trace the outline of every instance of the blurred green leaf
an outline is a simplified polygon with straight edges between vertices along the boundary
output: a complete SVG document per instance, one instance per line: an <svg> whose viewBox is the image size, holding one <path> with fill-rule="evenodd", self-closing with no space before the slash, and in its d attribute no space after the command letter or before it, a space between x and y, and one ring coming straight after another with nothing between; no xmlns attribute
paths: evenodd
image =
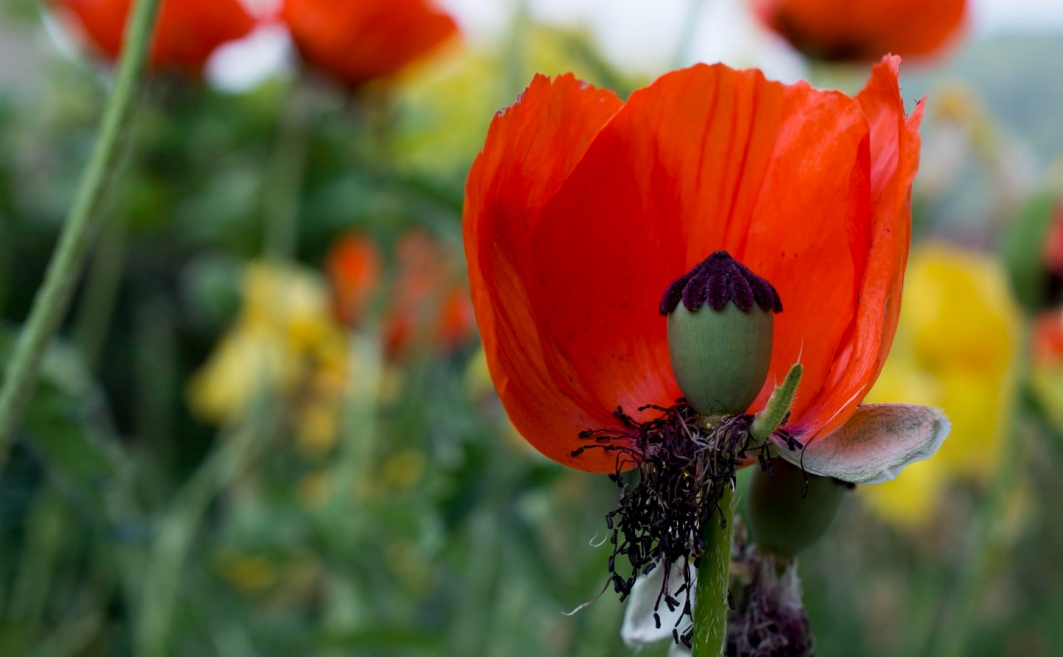
<svg viewBox="0 0 1063 657"><path fill-rule="evenodd" d="M1010 275L1016 297L1028 312L1036 312L1048 304L1048 284L1049 276L1044 260L1045 242L1053 219L1058 197L1052 193L1041 193L1030 200L1015 218L1005 235L1002 248L1004 260Z"/></svg>

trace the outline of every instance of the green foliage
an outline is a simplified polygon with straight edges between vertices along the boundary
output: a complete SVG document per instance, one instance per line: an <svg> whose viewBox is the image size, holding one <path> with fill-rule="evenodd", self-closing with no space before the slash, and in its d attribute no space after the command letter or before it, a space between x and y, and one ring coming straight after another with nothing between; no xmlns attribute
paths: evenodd
<svg viewBox="0 0 1063 657"><path fill-rule="evenodd" d="M1017 215L1008 230L1003 243L1002 255L1010 275L1015 296L1028 312L1034 313L1051 305L1053 300L1049 298L1049 283L1050 275L1044 260L1045 244L1059 205L1059 196L1053 192L1046 192L1038 195L1026 203Z"/></svg>

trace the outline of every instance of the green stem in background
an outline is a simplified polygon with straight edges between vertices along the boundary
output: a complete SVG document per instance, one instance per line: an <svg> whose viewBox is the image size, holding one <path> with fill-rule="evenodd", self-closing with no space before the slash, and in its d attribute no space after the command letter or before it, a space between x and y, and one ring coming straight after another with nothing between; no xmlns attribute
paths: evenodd
<svg viewBox="0 0 1063 657"><path fill-rule="evenodd" d="M298 220L301 190L307 152L308 108L309 99L303 91L296 85L280 120L280 130L268 181L268 186L263 195L264 204L263 211L265 222L264 250L268 258L281 262L289 261L295 258L298 246Z"/></svg>
<svg viewBox="0 0 1063 657"><path fill-rule="evenodd" d="M142 437L151 444L151 448L161 464L172 465L175 446L174 440L177 410L176 400L180 399L179 349L174 304L166 294L157 293L135 301L133 345L135 357L135 375L136 387L133 393L135 435Z"/></svg>
<svg viewBox="0 0 1063 657"><path fill-rule="evenodd" d="M99 133L91 158L81 177L77 193L42 285L38 291L31 312L21 332L11 359L6 368L0 395L0 466L3 465L25 408L33 393L43 356L69 305L75 283L81 271L89 245L89 238L98 220L98 208L108 181L118 164L120 148L147 59L147 54L160 0L137 0L131 16L113 90L106 106Z"/></svg>
<svg viewBox="0 0 1063 657"><path fill-rule="evenodd" d="M961 657L967 653L966 648L970 633L975 624L984 589L988 579L993 559L999 554L1001 546L1000 525L1016 483L1024 452L1023 441L1026 428L1014 422L1002 447L1001 460L990 488L988 500L980 506L973 528L965 559L956 584L946 604L944 622L938 626L946 629L939 632L936 650L927 653L940 657Z"/></svg>
<svg viewBox="0 0 1063 657"><path fill-rule="evenodd" d="M177 493L169 509L160 522L147 564L134 636L134 654L138 657L165 657L169 652L170 628L180 594L182 572L194 539L211 503L241 475L245 472L257 455L263 452L276 428L275 401L271 393L262 390L257 396L239 422L228 435L219 436L205 460Z"/></svg>
<svg viewBox="0 0 1063 657"><path fill-rule="evenodd" d="M28 518L25 542L18 563L18 568L6 616L7 622L20 628L27 636L35 636L46 624L45 611L55 572L58 556L61 550L64 530L71 521L62 496L51 486L45 485L40 487Z"/></svg>
<svg viewBox="0 0 1063 657"><path fill-rule="evenodd" d="M1000 458L988 492L988 499L979 505L965 559L958 575L958 580L944 607L942 621L938 626L947 630L941 631L928 654L938 657L962 657L972 628L975 623L982 594L988 579L992 560L999 552L1001 546L1000 527L1009 500L1014 491L1025 453L1026 434L1029 429L1022 421L1023 393L1021 385L1017 385L1012 419L1000 448ZM1012 374L1018 382L1030 381L1026 366L1018 366ZM1029 363L1028 344L1021 344L1016 359L1016 363ZM1030 335L1026 326L1021 335Z"/></svg>
<svg viewBox="0 0 1063 657"><path fill-rule="evenodd" d="M106 340L119 290L125 262L126 244L126 219L120 214L115 214L106 224L91 265L77 314L75 336L87 368L94 371Z"/></svg>
<svg viewBox="0 0 1063 657"><path fill-rule="evenodd" d="M719 507L722 513L722 519L714 514L706 530L706 550L701 559L695 591L695 603L693 613L693 642L692 657L717 657L723 654L726 634L728 606L727 601L730 577L730 561L736 500L733 488L728 487L720 500Z"/></svg>

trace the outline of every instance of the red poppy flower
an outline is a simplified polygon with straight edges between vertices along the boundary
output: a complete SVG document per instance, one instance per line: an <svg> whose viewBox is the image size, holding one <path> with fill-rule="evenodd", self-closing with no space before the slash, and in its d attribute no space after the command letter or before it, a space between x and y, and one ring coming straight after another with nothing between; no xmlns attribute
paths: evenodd
<svg viewBox="0 0 1063 657"><path fill-rule="evenodd" d="M356 325L361 321L370 302L379 285L381 267L380 256L375 243L365 236L351 233L340 237L329 252L326 267L332 286L334 310L338 319L349 326Z"/></svg>
<svg viewBox="0 0 1063 657"><path fill-rule="evenodd" d="M837 61L873 61L891 53L904 56L929 54L937 50L960 28L965 16L966 0L756 0L755 12L766 25L783 36L798 49L814 58Z"/></svg>
<svg viewBox="0 0 1063 657"><path fill-rule="evenodd" d="M305 59L328 74L351 86L356 86L377 78L389 76L413 61L431 52L456 33L456 24L450 16L434 8L428 0L286 0L280 15L291 31L294 40Z"/></svg>
<svg viewBox="0 0 1063 657"><path fill-rule="evenodd" d="M1031 352L1033 362L1038 365L1056 365L1063 362L1063 313L1057 310L1042 312L1035 320L1032 331Z"/></svg>
<svg viewBox="0 0 1063 657"><path fill-rule="evenodd" d="M459 347L475 336L476 328L469 292L461 271L460 256L424 232L415 231L403 236L396 250L398 272L389 287L389 300L384 310L383 327L385 354L391 359L399 358L420 344L442 351L449 351ZM380 290L380 258L375 244L365 236L350 234L340 238L330 251L327 267L332 284L337 315L347 326L355 326L362 321L372 296Z"/></svg>
<svg viewBox="0 0 1063 657"><path fill-rule="evenodd" d="M476 327L469 293L460 270L460 257L424 232L416 231L405 235L397 247L398 272L392 287L390 302L385 311L384 332L386 354L393 358L402 355L418 344L426 344L443 351L451 351L475 336Z"/></svg>
<svg viewBox="0 0 1063 657"><path fill-rule="evenodd" d="M492 378L516 429L550 459L584 471L613 472L617 459L604 450L581 450L583 430L604 429L622 433L627 429L613 413L619 405L628 415L647 404L671 405L681 394L670 367L665 318L657 312L665 287L716 250L725 250L776 286L786 310L777 316L770 374L752 411L759 409L793 363L803 362L805 371L787 428L799 441L837 451L847 419L862 420L861 432L882 418L867 413L855 418L857 407L878 376L896 328L910 237L910 193L918 162L922 103L906 118L898 86L899 58L891 57L875 67L867 87L856 96L767 81L760 72L701 65L665 75L624 102L613 93L591 87L568 75L553 80L538 75L518 101L495 118L467 182L464 237L474 304ZM944 419L932 416L938 445Z"/></svg>
<svg viewBox="0 0 1063 657"><path fill-rule="evenodd" d="M1052 211L1052 215L1045 241L1042 257L1049 274L1059 277L1063 277L1063 202L1059 202Z"/></svg>
<svg viewBox="0 0 1063 657"><path fill-rule="evenodd" d="M165 0L162 4L157 22L150 62L152 69L174 68L195 74L199 73L214 50L224 43L241 38L251 31L256 23L238 0ZM112 61L118 58L122 46L127 18L132 0L59 0L61 6L70 11L99 50Z"/></svg>

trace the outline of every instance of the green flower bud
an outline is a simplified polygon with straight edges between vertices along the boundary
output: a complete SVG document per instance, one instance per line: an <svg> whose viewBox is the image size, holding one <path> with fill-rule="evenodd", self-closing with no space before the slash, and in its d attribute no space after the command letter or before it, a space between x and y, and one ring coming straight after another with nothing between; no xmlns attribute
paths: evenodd
<svg viewBox="0 0 1063 657"><path fill-rule="evenodd" d="M666 316L671 364L677 381L687 401L700 415L736 414L745 412L759 394L767 375L771 359L773 332L773 314L782 311L781 301L773 286L736 261L724 251L717 251L667 288L659 310Z"/></svg>
<svg viewBox="0 0 1063 657"><path fill-rule="evenodd" d="M780 555L793 556L819 539L830 526L839 508L847 485L834 479L807 474L783 460L777 458L772 460L770 473L759 468L754 471L748 497L748 506L750 530L755 543L762 548Z"/></svg>

